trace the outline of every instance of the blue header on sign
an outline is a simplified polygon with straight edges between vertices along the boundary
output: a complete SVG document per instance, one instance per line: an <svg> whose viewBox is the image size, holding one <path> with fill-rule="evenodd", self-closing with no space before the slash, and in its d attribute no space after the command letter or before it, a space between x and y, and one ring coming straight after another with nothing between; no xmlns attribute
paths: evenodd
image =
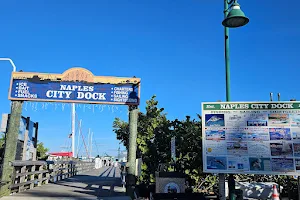
<svg viewBox="0 0 300 200"><path fill-rule="evenodd" d="M10 99L20 100L37 101L53 101L57 102L78 103L99 103L120 104L139 105L139 91L138 87L132 84L102 84L94 83L72 82L58 82L44 81L34 82L27 80L20 80L14 79L12 83L10 94Z"/></svg>

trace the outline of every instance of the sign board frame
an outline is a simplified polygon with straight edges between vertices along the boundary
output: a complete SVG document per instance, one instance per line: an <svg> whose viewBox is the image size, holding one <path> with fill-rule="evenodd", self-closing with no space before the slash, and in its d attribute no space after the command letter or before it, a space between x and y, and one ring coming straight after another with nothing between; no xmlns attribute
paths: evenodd
<svg viewBox="0 0 300 200"><path fill-rule="evenodd" d="M27 125L27 117L21 116L20 121L19 131L18 136L18 140L25 142L24 141L25 133ZM1 125L0 132L6 134L6 133L8 129L9 122L10 116L10 114L6 113L2 113ZM31 139L35 137L35 122L34 122L30 120L29 123L30 123L29 128L29 133L31 133Z"/></svg>
<svg viewBox="0 0 300 200"><path fill-rule="evenodd" d="M67 70L61 74L36 73L34 72L12 72L9 92L8 97L9 100L45 102L82 103L93 104L106 104L129 105L139 105L140 101L140 78L136 78L103 76L95 76L88 70L83 68L75 67Z"/></svg>
<svg viewBox="0 0 300 200"><path fill-rule="evenodd" d="M291 175L300 175L300 101L282 101L278 102L272 101L270 102L206 102L202 103L202 128L203 160L203 172L208 173L247 174Z"/></svg>
<svg viewBox="0 0 300 200"><path fill-rule="evenodd" d="M23 149L22 158L25 158L25 160L29 160L36 159L32 157L36 151L37 139L37 132L36 134L37 128L37 122L34 122L28 117L21 116L20 120L20 124L18 134L18 141L22 143L23 145ZM1 126L1 132L5 134L5 137L7 133L10 116L10 114L6 113L2 113ZM26 149L25 151L23 150Z"/></svg>

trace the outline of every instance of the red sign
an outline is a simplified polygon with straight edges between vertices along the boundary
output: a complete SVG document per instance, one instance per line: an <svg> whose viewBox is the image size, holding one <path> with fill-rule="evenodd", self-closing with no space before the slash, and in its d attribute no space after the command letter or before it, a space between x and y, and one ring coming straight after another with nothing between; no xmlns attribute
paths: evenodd
<svg viewBox="0 0 300 200"><path fill-rule="evenodd" d="M50 155L55 156L65 156L72 157L72 152L55 152L53 153L49 153Z"/></svg>

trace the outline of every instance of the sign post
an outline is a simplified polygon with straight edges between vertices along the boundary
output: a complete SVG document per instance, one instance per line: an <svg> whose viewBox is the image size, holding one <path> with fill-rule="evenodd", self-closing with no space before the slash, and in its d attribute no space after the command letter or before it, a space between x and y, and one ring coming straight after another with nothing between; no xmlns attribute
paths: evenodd
<svg viewBox="0 0 300 200"><path fill-rule="evenodd" d="M75 129L76 131L75 127L76 115L75 103L72 103L71 106L72 111L71 112L71 118L72 126L71 124L72 136L72 157L74 158L76 157L75 148L75 131L76 133Z"/></svg>
<svg viewBox="0 0 300 200"><path fill-rule="evenodd" d="M2 171L1 182L3 182L3 185L1 185L0 192L0 197L6 196L10 194L10 186L12 183L11 175L12 175L14 169L10 162L15 160L17 145L18 135L20 127L20 122L22 113L22 109L23 101L12 101L10 118L9 123L8 130L6 136L5 153L4 151L3 166Z"/></svg>
<svg viewBox="0 0 300 200"><path fill-rule="evenodd" d="M203 136L203 171L207 173L249 174L291 175L299 175L300 169L300 102L273 102L230 102L222 103L218 102L210 103L202 103L203 128L202 132Z"/></svg>
<svg viewBox="0 0 300 200"><path fill-rule="evenodd" d="M138 113L138 107L136 106L129 106L129 140L128 159L128 171L126 179L126 193L132 198L134 198L134 192L136 181L136 176L135 178L136 170L136 154L137 146L136 142L137 136Z"/></svg>

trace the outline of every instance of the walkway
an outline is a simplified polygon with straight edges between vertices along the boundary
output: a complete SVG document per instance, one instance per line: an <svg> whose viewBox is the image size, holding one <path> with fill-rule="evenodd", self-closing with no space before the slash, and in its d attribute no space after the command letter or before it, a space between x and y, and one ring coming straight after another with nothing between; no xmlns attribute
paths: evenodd
<svg viewBox="0 0 300 200"><path fill-rule="evenodd" d="M78 175L55 183L51 183L20 193L6 197L0 198L2 200L49 200L57 199L72 200L76 199L87 200L95 199L102 200L131 200L131 198L125 196L125 189L122 188L119 168L111 167L104 167L97 170L93 170L83 175Z"/></svg>

